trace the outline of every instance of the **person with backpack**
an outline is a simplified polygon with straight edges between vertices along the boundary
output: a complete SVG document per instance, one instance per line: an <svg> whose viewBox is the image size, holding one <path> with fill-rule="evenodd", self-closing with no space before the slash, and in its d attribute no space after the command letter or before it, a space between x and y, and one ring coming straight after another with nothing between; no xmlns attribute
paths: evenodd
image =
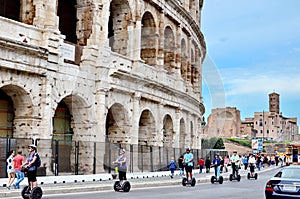
<svg viewBox="0 0 300 199"><path fill-rule="evenodd" d="M37 152L37 147L34 145L32 144L28 146L29 153L28 157L26 161L22 166L27 170L27 176L29 185L31 190L35 187L37 187L37 177L36 179L37 172L37 168L40 166L41 162L39 155Z"/></svg>

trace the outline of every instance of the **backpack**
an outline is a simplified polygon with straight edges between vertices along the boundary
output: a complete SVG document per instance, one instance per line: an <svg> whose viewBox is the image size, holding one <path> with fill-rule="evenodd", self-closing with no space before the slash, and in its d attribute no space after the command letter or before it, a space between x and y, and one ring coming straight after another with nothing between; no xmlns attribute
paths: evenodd
<svg viewBox="0 0 300 199"><path fill-rule="evenodd" d="M41 165L41 159L39 154L37 152L36 155L37 157L35 165L36 167L40 167Z"/></svg>

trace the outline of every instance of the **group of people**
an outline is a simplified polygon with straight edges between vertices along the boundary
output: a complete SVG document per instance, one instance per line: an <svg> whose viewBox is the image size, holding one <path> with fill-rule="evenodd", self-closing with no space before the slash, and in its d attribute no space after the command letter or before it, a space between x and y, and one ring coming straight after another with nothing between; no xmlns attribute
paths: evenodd
<svg viewBox="0 0 300 199"><path fill-rule="evenodd" d="M7 165L8 183L6 187L10 190L13 186L16 189L20 189L20 183L24 180L25 176L25 172L28 179L28 183L29 183L31 189L37 186L37 181L36 177L37 171L37 164L36 166L38 156L37 151L37 147L32 144L28 146L28 149L29 153L26 161L22 154L22 150L20 148L17 152L17 154L16 155L14 150L9 151L7 161L6 159ZM16 177L18 179L15 181Z"/></svg>

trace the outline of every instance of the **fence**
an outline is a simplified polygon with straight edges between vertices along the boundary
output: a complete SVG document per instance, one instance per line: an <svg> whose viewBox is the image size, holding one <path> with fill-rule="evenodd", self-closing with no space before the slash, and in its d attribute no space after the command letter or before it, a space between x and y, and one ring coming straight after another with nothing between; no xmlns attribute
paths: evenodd
<svg viewBox="0 0 300 199"><path fill-rule="evenodd" d="M170 148L155 146L138 145L119 143L83 141L61 140L44 140L40 139L35 141L40 155L42 160L42 166L39 168L38 175L60 175L110 173L114 173L114 166L112 162L117 159L119 150L121 148L125 149L126 153L128 172L146 172L166 170L168 164L172 156L176 161L185 151L185 149L177 148ZM6 177L6 160L8 151L22 149L23 153L26 159L29 144L33 143L33 139L4 138L0 140L0 177ZM190 149L194 155L194 165L196 165L197 161L200 157L204 157L209 156L213 159L214 154L219 153L222 155L227 155L226 151L222 150L210 150Z"/></svg>

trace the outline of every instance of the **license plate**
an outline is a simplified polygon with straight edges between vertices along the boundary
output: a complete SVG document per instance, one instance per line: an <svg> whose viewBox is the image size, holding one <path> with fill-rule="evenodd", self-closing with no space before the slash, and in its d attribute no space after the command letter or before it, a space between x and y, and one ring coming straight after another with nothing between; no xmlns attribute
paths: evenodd
<svg viewBox="0 0 300 199"><path fill-rule="evenodd" d="M283 189L283 191L290 192L296 192L296 187L294 186L284 186Z"/></svg>

